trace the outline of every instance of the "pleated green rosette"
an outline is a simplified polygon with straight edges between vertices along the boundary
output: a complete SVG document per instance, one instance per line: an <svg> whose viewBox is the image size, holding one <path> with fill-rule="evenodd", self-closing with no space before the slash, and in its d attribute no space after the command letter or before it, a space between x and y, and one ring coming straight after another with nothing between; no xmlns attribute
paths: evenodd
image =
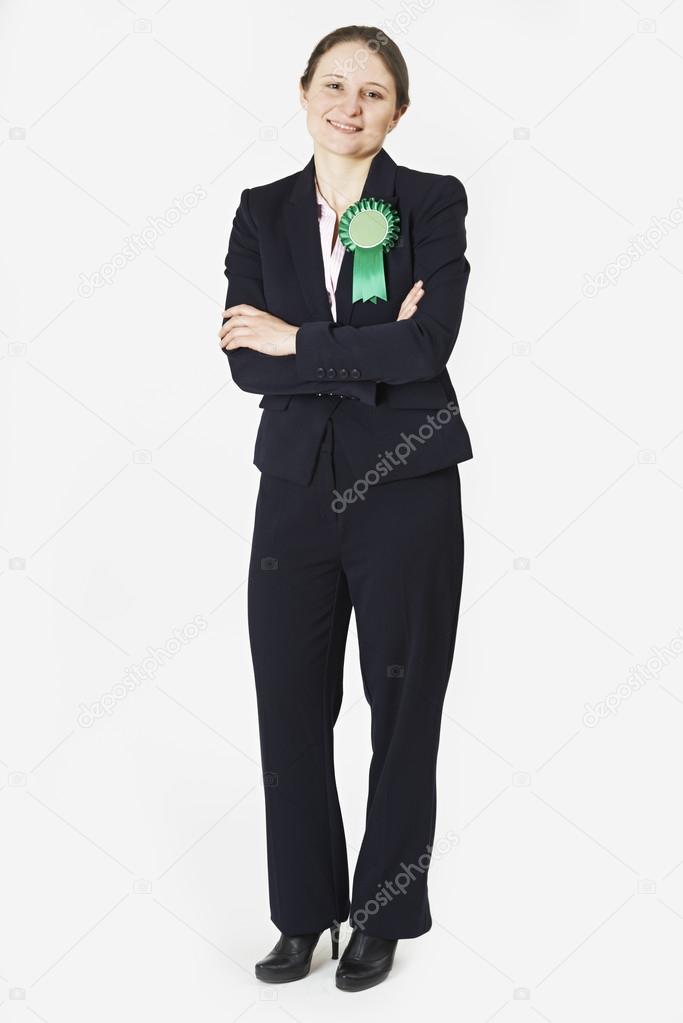
<svg viewBox="0 0 683 1023"><path fill-rule="evenodd" d="M364 197L346 209L339 221L339 237L346 248L353 253L353 282L352 303L361 300L376 303L377 299L387 300L383 254L395 244L400 232L400 218L397 210L384 200L370 197Z"/></svg>

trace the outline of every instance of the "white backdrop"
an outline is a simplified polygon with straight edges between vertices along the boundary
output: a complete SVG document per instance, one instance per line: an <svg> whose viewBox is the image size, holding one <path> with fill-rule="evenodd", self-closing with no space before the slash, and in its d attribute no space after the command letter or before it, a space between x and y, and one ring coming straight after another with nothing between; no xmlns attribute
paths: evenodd
<svg viewBox="0 0 683 1023"><path fill-rule="evenodd" d="M683 1021L682 610L683 418L681 368L683 2L485 0L481 2L251 3L4 0L0 9L0 149L3 299L0 314L2 689L0 707L0 1021L300 1020L387 1013L408 1021L427 1011L466 1021ZM455 659L441 732L437 843L429 881L434 928L419 939L401 942L389 981L356 997L335 990L328 935L322 938L308 979L276 989L256 982L252 965L276 940L267 902L263 797L246 610L246 580L258 471L251 463L259 397L238 391L217 338L226 287L223 260L240 191L300 170L313 153L296 85L312 46L330 29L353 22L383 27L403 49L411 74L411 108L385 146L397 163L458 176L467 188L470 277L463 325L449 366L476 454L461 469L466 536L465 583ZM369 723L352 628L336 751L352 870L362 833L369 758Z"/></svg>

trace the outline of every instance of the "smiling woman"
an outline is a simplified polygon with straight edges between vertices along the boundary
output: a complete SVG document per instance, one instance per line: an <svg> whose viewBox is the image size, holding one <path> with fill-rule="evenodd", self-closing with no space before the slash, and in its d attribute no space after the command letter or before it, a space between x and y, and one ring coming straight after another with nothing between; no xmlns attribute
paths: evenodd
<svg viewBox="0 0 683 1023"><path fill-rule="evenodd" d="M363 26L348 26L329 34L319 42L312 52L300 81L300 96L307 113L307 127L314 140L322 139L318 132L324 131L330 145L334 148L334 140L344 136L353 139L353 147L335 150L350 156L373 152L383 144L388 132L394 128L409 106L409 79L407 66L399 48L380 30ZM337 197L342 213L350 201L343 194Z"/></svg>
<svg viewBox="0 0 683 1023"><path fill-rule="evenodd" d="M334 958L338 956L339 924L348 918L353 932L335 974L338 988L358 992L388 977L399 938L419 937L432 927L426 879L436 824L436 764L442 708L453 658L463 574L463 528L458 464L473 455L447 367L460 327L470 266L465 255L467 196L458 177L399 166L382 146L409 107L408 72L398 46L377 28L347 25L317 43L298 86L314 153L302 170L266 184L243 189L224 261L228 287L221 338L234 382L243 390L264 396L253 461L261 471L253 531L248 583L248 624L254 670L265 794L270 917L281 933L275 948L255 965L256 977L271 984L305 977L322 930L331 929ZM341 705L345 646L352 607L355 611L363 685L372 713L371 756L365 830L350 892L344 829L334 773L333 730ZM423 865L401 884L410 863Z"/></svg>

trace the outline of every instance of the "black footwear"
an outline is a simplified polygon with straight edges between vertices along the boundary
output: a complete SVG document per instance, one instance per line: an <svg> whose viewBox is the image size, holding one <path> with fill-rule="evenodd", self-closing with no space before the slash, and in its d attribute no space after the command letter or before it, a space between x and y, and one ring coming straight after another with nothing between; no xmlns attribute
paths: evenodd
<svg viewBox="0 0 683 1023"><path fill-rule="evenodd" d="M255 964L255 974L258 979L270 983L281 983L301 979L309 973L313 953L322 932L316 932L311 934L297 935L286 935L282 933L277 943L267 956ZM339 958L339 924L333 924L330 928L332 944L332 959Z"/></svg>
<svg viewBox="0 0 683 1023"><path fill-rule="evenodd" d="M350 939L343 953L336 972L336 986L342 990L353 991L360 991L380 983L389 973L392 967L398 939L387 939L366 935L354 928Z"/></svg>

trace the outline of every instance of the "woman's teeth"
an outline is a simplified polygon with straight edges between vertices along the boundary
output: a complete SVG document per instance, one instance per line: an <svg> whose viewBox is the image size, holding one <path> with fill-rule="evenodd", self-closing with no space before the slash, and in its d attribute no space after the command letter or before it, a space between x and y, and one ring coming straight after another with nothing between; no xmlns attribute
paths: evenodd
<svg viewBox="0 0 683 1023"><path fill-rule="evenodd" d="M343 125L328 118L328 123L339 130L343 131L347 133L353 133L359 131L360 129L356 127Z"/></svg>

